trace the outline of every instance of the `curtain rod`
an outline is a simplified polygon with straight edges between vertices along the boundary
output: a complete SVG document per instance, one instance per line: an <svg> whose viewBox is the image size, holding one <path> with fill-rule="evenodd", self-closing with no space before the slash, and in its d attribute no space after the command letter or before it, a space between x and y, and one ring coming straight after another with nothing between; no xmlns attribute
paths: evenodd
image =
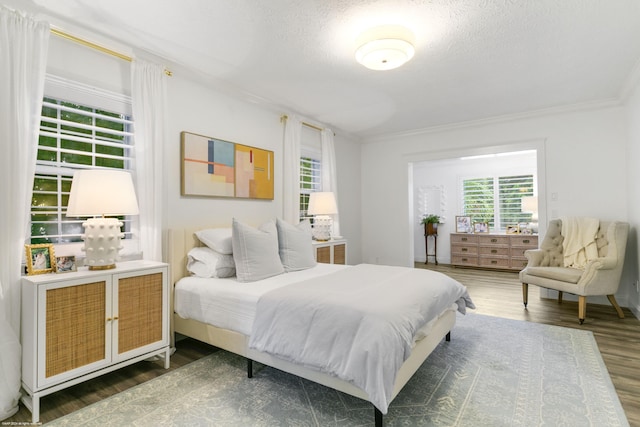
<svg viewBox="0 0 640 427"><path fill-rule="evenodd" d="M322 128L309 123L304 122L300 122L303 123L301 124L308 127L319 131L323 131L324 129ZM284 121L285 121L289 118L288 117L287 115L282 115L281 118L281 122Z"/></svg>
<svg viewBox="0 0 640 427"><path fill-rule="evenodd" d="M131 57L105 47L86 40L54 28L51 28L51 33L58 36L72 41L82 45L109 55L114 56L121 59L130 62L134 61L132 57ZM164 71L167 76L172 76L173 73L170 70L166 69Z"/></svg>

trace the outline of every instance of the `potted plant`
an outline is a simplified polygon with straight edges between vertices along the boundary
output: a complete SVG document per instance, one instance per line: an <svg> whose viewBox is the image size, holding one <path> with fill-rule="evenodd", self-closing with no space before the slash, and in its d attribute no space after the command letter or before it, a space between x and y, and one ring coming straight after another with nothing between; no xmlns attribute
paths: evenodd
<svg viewBox="0 0 640 427"><path fill-rule="evenodd" d="M425 235L437 235L437 226L440 221L440 216L435 214L427 214L422 217L421 223L425 225Z"/></svg>

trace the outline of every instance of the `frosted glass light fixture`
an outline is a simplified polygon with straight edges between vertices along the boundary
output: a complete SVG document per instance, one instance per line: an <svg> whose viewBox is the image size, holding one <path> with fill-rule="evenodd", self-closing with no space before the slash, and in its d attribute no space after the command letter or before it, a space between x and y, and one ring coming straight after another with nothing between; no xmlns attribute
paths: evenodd
<svg viewBox="0 0 640 427"><path fill-rule="evenodd" d="M399 67L411 59L415 53L413 33L405 27L398 25L386 25L372 28L361 34L356 41L358 46L355 56L357 61L368 69L377 70L390 70Z"/></svg>
<svg viewBox="0 0 640 427"><path fill-rule="evenodd" d="M338 213L335 196L333 192L312 192L309 199L308 212L310 215L314 215L313 234L314 239L320 241L326 241L331 239L331 235L333 219L330 215L333 215Z"/></svg>
<svg viewBox="0 0 640 427"><path fill-rule="evenodd" d="M107 216L135 215L139 213L136 196L131 175L128 171L118 170L93 169L76 171L73 178L66 215L70 217L90 217L83 224L86 233L82 236L84 243L83 251L87 254L84 263L91 270L98 270L115 268L115 264L121 245L121 239L125 235L120 231L123 223L116 218L107 218Z"/></svg>

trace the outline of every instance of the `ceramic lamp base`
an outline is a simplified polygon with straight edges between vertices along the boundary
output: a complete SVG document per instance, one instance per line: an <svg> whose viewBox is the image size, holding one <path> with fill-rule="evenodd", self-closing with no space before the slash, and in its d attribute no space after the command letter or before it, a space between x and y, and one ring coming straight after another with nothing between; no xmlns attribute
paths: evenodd
<svg viewBox="0 0 640 427"><path fill-rule="evenodd" d="M313 238L318 241L327 241L331 239L332 219L330 216L324 215L319 215L314 217L313 232Z"/></svg>
<svg viewBox="0 0 640 427"><path fill-rule="evenodd" d="M82 224L86 232L83 237L85 256L84 265L89 267L90 270L102 270L114 268L119 251L122 247L120 239L125 235L120 231L123 223L115 218L91 218Z"/></svg>

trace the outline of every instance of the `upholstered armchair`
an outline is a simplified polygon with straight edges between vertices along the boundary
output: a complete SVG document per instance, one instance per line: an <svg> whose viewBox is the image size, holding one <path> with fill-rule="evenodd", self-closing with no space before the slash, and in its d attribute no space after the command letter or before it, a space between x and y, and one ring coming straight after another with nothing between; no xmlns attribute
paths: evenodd
<svg viewBox="0 0 640 427"><path fill-rule="evenodd" d="M616 301L614 295L618 289L624 260L629 224L622 222L616 222L600 221L595 240L595 244L597 248L597 258L587 262L584 268L564 267L562 220L550 220L546 234L538 250L526 250L525 255L528 260L528 265L519 274L523 292L523 301L526 309L528 302L528 285L530 284L559 291L558 301L562 302L563 292L578 295L578 318L581 325L584 321L586 314L586 302L587 296L605 295L616 310L620 318L624 318L623 312Z"/></svg>

